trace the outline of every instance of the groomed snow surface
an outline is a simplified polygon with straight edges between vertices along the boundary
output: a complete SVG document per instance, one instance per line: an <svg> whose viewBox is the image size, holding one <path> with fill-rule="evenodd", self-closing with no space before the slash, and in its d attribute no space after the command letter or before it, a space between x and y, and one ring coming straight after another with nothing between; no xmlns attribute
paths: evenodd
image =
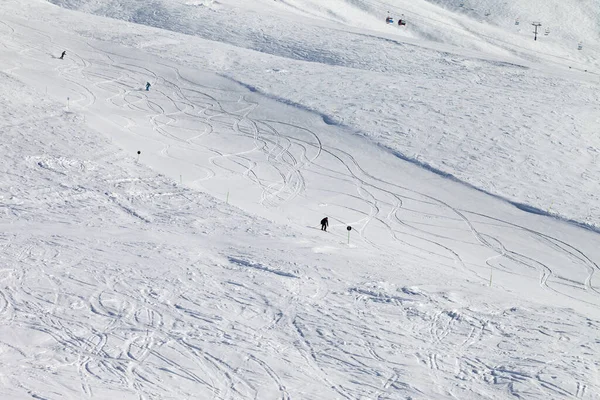
<svg viewBox="0 0 600 400"><path fill-rule="evenodd" d="M40 0L1 2L0 41L0 212L0 399L41 399L600 399L600 316L598 184L598 52L568 49L573 39L566 29L536 48L507 21L518 2L504 2L487 21L475 11L491 5L462 7L444 2L280 1L52 1L75 12ZM445 21L453 28L418 26L405 30L383 24L381 7ZM572 15L586 15L577 28L598 36L588 2L571 2ZM321 232L317 222L328 215L329 232Z"/></svg>

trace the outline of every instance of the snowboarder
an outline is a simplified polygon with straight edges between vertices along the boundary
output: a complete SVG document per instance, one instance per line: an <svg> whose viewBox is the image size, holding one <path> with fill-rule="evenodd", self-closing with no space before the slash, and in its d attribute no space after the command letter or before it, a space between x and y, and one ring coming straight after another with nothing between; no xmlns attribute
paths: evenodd
<svg viewBox="0 0 600 400"><path fill-rule="evenodd" d="M393 18L389 16L387 17L386 18L386 23L391 24L389 23L393 23Z"/></svg>
<svg viewBox="0 0 600 400"><path fill-rule="evenodd" d="M406 24L406 22L404 20L400 19L398 21L398 25L401 26L405 26Z"/></svg>
<svg viewBox="0 0 600 400"><path fill-rule="evenodd" d="M63 51L60 57L58 58L62 60L63 59L64 59L65 54L66 56L66 51Z"/></svg>
<svg viewBox="0 0 600 400"><path fill-rule="evenodd" d="M323 231L327 231L328 223L328 217L326 217L321 220L321 230Z"/></svg>
<svg viewBox="0 0 600 400"><path fill-rule="evenodd" d="M148 81L146 84L146 91L149 91L149 89L151 86L151 85Z"/></svg>

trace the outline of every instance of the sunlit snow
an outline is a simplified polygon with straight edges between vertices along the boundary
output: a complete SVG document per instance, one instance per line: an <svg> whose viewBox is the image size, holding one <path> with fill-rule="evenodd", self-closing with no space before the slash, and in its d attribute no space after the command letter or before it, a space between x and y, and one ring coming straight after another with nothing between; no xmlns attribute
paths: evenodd
<svg viewBox="0 0 600 400"><path fill-rule="evenodd" d="M350 0L162 1L6 0L0 4L0 128L2 153L0 183L0 398L11 399L552 399L557 398L600 399L600 326L598 165L600 116L599 9L596 1L408 1ZM385 24L388 13L397 21L402 15L408 25ZM320 231L319 220L329 216L329 232ZM531 23L538 19L542 24L535 42Z"/></svg>

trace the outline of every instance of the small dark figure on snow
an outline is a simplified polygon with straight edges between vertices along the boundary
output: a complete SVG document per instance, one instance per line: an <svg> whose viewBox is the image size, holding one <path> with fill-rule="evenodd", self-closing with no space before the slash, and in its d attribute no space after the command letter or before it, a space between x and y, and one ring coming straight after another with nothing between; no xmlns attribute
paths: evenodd
<svg viewBox="0 0 600 400"><path fill-rule="evenodd" d="M151 86L151 85L148 81L146 84L146 91L149 91L149 89Z"/></svg>
<svg viewBox="0 0 600 400"><path fill-rule="evenodd" d="M328 217L326 217L321 220L321 230L323 231L327 231L328 223Z"/></svg>
<svg viewBox="0 0 600 400"><path fill-rule="evenodd" d="M63 51L60 57L58 58L62 60L63 59L64 59L65 54L66 56L66 51Z"/></svg>

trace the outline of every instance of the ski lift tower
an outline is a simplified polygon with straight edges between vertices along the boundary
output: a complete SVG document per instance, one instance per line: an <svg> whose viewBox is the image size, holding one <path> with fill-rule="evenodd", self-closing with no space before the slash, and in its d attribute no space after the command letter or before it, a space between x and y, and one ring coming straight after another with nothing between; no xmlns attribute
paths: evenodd
<svg viewBox="0 0 600 400"><path fill-rule="evenodd" d="M535 27L534 36L534 40L537 40L538 28L543 25L539 22L534 22L531 24Z"/></svg>

